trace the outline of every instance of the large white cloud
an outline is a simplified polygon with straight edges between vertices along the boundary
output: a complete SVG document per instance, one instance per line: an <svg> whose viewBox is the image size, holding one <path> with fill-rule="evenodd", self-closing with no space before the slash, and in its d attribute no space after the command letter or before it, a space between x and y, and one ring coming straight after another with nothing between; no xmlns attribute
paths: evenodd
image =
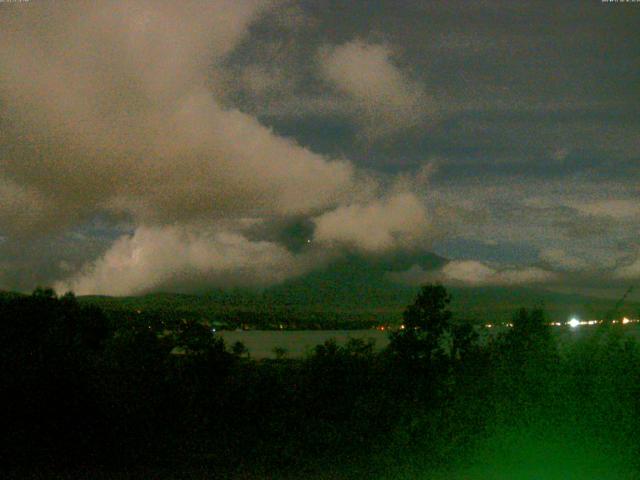
<svg viewBox="0 0 640 480"><path fill-rule="evenodd" d="M8 19L9 28L0 33L0 42L11 46L0 53L4 115L10 120L5 139L10 147L3 164L3 174L22 189L48 198L47 208L42 209L42 223L62 224L101 209L121 210L133 215L138 221L159 222L206 216L300 213L335 205L351 185L353 171L349 163L328 160L272 133L253 118L238 111L222 109L206 84L216 72L210 68L233 47L258 8L258 2L163 2L140 2L129 9L128 2L78 5L75 9L51 8L51 18L41 18L44 7ZM21 226L6 220L1 227L8 230ZM25 207L34 203L25 196Z"/></svg>
<svg viewBox="0 0 640 480"><path fill-rule="evenodd" d="M186 1L144 0L135 3L122 1L63 3L32 2L19 8L2 9L0 64L0 131L3 147L0 174L0 232L11 242L67 232L99 214L125 221L136 233L121 238L99 258L91 260L82 272L59 284L86 293L134 293L169 285L175 288L225 276L247 283L266 284L300 272L299 264L310 260L291 256L284 248L272 242L248 241L237 226L240 219L253 218L266 222L290 216L316 217L319 239L329 241L332 219L342 215L365 215L367 224L355 222L351 233L336 236L366 250L399 246L427 221L423 208L408 196L380 201L385 189L368 173L356 170L348 160L327 158L278 135L251 116L221 103L225 58L240 42L252 21L271 3L255 0ZM370 226L381 226L376 240L357 232ZM408 107L411 91L406 92L392 101ZM390 70L391 86L400 81Z"/></svg>

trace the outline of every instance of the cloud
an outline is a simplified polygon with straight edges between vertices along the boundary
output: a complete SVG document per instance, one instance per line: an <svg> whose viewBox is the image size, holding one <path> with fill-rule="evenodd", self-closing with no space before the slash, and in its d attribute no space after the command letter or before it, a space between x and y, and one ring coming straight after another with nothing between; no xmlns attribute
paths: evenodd
<svg viewBox="0 0 640 480"><path fill-rule="evenodd" d="M429 223L426 209L423 203L413 193L399 193L382 200L377 200L363 204L350 204L325 213L313 219L315 224L314 241L331 245L340 244L367 252L378 252L395 248L399 246L410 247L425 241L428 234Z"/></svg>
<svg viewBox="0 0 640 480"><path fill-rule="evenodd" d="M9 180L0 178L0 224L0 232L5 232L11 229L22 230L29 230L35 225L42 223L45 215L49 212L47 199L43 194L36 190L21 186Z"/></svg>
<svg viewBox="0 0 640 480"><path fill-rule="evenodd" d="M272 1L186 1L144 0L133 4L124 1L63 3L47 2L2 11L0 72L0 138L2 142L2 169L0 173L0 233L13 245L8 251L47 236L63 236L100 217L110 219L112 226L124 222L133 233L122 236L99 258L90 258L81 272L72 274L78 259L65 258L65 268L43 269L70 276L58 284L85 293L127 294L167 287L178 289L225 277L244 284L265 284L298 274L302 264L322 262L322 253L313 261L294 256L279 242L244 236L242 221L285 223L287 218L315 218L318 242L352 245L369 251L390 248L416 235L427 215L412 194L386 193L383 182L347 161L321 155L275 133L256 118L223 102L225 61L246 36L251 23L271 6ZM402 83L405 79L389 65L385 73L389 85L400 90L383 95L396 106L410 107L413 91ZM271 89L269 78L255 76L256 88ZM335 224L341 218L355 223L346 229Z"/></svg>
<svg viewBox="0 0 640 480"><path fill-rule="evenodd" d="M582 258L568 254L563 249L557 248L548 248L550 249L545 249L540 252L540 259L545 262L549 263L553 268L563 270L576 271L588 269L590 265L587 261Z"/></svg>
<svg viewBox="0 0 640 480"><path fill-rule="evenodd" d="M607 200L570 202L569 205L585 215L610 217L621 220L630 219L640 219L640 205L637 199L605 199Z"/></svg>
<svg viewBox="0 0 640 480"><path fill-rule="evenodd" d="M434 271L426 271L417 265L404 272L394 272L389 274L394 281L413 285L437 281L445 284L471 286L491 286L498 285L505 286L538 284L552 281L557 279L557 275L553 272L536 267L519 267L495 268L474 260L453 260L444 265L441 269Z"/></svg>
<svg viewBox="0 0 640 480"><path fill-rule="evenodd" d="M628 262L617 267L614 271L614 278L622 280L636 280L640 279L640 255L637 255L636 258Z"/></svg>
<svg viewBox="0 0 640 480"><path fill-rule="evenodd" d="M420 85L404 74L392 61L393 52L389 46L380 44L369 44L357 40L332 48L326 48L320 53L319 64L322 77L350 99L359 115L359 121L365 135L370 138L385 136L420 124L425 114L431 113L432 104Z"/></svg>
<svg viewBox="0 0 640 480"><path fill-rule="evenodd" d="M0 238L0 258L5 274L1 286L32 285L75 273L84 261L93 269L116 236L150 231L165 240L164 229L186 229L190 234L173 234L188 250L193 238L217 238L212 232L243 237L249 250L261 242L295 251L307 248L307 238L324 250L354 249L369 253L424 245L445 231L447 238L468 240L460 248L437 252L452 258L472 258L484 263L459 268L477 282L520 281L528 270L494 266L542 261L549 269L585 275L633 275L633 262L623 263L640 224L636 185L632 182L637 134L630 83L619 77L617 94L604 90L588 99L565 90L568 73L544 95L521 86L531 86L530 75L514 64L514 83L502 81L514 46L525 55L531 48L526 29L503 36L490 59L475 44L495 45L484 31L453 32L437 6L420 16L418 7L400 7L392 13L417 22L383 22L389 12L352 5L340 12L301 3L264 1L81 0L74 2L26 2L18 8L0 8ZM97 218L104 218L114 235L98 233L90 240L69 239ZM427 182L416 179L415 170L427 158L438 158L439 169ZM404 177L405 187L397 188L388 174L361 170L350 162ZM611 57L610 71L626 71L627 53ZM248 283L279 280L256 271L239 277ZM148 267L149 284L187 285L188 279L154 281ZM217 264L204 267L202 277L216 279ZM294 240L286 226L293 222L304 226ZM593 40L585 33L582 54L587 54ZM248 231L239 222L249 220L260 226ZM543 54L557 60L544 39ZM370 142L354 142L354 132ZM593 91L586 75L583 90ZM496 249L477 247L494 241ZM449 277L460 276L452 264ZM592 135L605 124L605 134Z"/></svg>
<svg viewBox="0 0 640 480"><path fill-rule="evenodd" d="M596 215L596 211L580 212L577 207L608 200L627 205L626 201L635 198L632 189L626 189L618 182L578 176L559 179L531 179L516 174L470 179L459 178L454 182L430 182L427 207L430 211L436 228L447 228L446 241L453 239L467 240L463 249L440 249L436 242L436 251L450 258L471 258L481 261L493 261L504 264L529 264L541 260L552 270L570 271L577 273L564 279L569 283L574 283L595 271L609 275L628 253L629 245L635 244L640 218L628 216L615 218L609 215ZM485 250L477 247L477 242L496 240L500 246L488 256ZM511 253L506 249L508 245L518 246Z"/></svg>
<svg viewBox="0 0 640 480"><path fill-rule="evenodd" d="M463 261L452 261L448 263L443 267L441 272L445 280L472 285L516 285L540 283L554 279L555 275L551 272L535 267L509 268L498 270L476 261L470 260Z"/></svg>
<svg viewBox="0 0 640 480"><path fill-rule="evenodd" d="M53 20L41 20L33 30L28 18L10 18L10 26L0 38L7 47L0 55L4 90L0 93L6 106L8 155L4 163L5 185L9 180L33 197L47 198L47 214L42 223L64 226L92 215L96 210L119 211L133 216L138 222L159 223L229 215L284 214L307 212L335 205L351 186L353 170L349 163L327 159L276 135L251 116L221 107L205 84L211 67L233 47L258 9L258 2L192 2L178 6L168 2L143 2L128 10L128 3L100 3L96 7L87 4L81 15L72 9L52 8ZM11 223L4 228L17 231L30 225Z"/></svg>
<svg viewBox="0 0 640 480"><path fill-rule="evenodd" d="M303 272L311 265L308 258L291 254L287 249L273 242L251 241L238 233L183 226L168 226L164 227L140 227L131 235L125 235L118 239L103 256L85 267L83 271L67 280L56 284L56 291L72 290L78 294L98 294L121 295L138 294L156 290L190 290L217 285L221 286L246 285L260 286L280 281Z"/></svg>

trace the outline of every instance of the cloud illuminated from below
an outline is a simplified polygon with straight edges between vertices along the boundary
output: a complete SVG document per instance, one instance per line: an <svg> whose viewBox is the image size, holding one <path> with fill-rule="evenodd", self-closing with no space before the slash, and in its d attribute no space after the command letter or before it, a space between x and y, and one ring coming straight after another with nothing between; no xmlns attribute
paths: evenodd
<svg viewBox="0 0 640 480"><path fill-rule="evenodd" d="M396 282L414 285L432 282L440 282L451 285L470 286L496 286L527 285L538 284L557 280L557 274L553 272L536 267L511 267L498 269L474 260L452 260L438 270L432 271L425 271L419 266L415 265L405 272L393 272L389 274L390 278Z"/></svg>
<svg viewBox="0 0 640 480"><path fill-rule="evenodd" d="M78 294L132 295L161 290L185 291L217 286L249 285L260 286L277 282L304 272L309 267L308 258L294 255L280 245L265 241L251 241L238 233L180 226L164 227L140 227L131 235L125 235L118 239L102 257L87 265L82 272L55 285L55 289L60 292L71 290Z"/></svg>

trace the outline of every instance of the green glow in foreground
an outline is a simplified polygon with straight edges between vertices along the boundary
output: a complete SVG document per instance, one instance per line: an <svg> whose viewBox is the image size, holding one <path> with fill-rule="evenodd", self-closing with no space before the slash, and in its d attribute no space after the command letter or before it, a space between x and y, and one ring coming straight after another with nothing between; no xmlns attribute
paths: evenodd
<svg viewBox="0 0 640 480"><path fill-rule="evenodd" d="M515 434L511 434L488 445L487 451L481 453L473 464L466 468L462 468L459 474L448 478L472 479L515 480L590 480L626 479L631 477L623 474L619 466L604 452L591 445L566 444L560 438L552 439L534 435L519 436Z"/></svg>
<svg viewBox="0 0 640 480"><path fill-rule="evenodd" d="M542 429L521 431L514 429L495 434L488 440L478 447L470 457L465 459L452 459L452 466L435 473L417 475L413 472L393 478L422 478L426 480L631 480L640 478L632 470L624 459L624 452L617 452L609 446L600 444L593 440L570 431L562 432L549 432Z"/></svg>

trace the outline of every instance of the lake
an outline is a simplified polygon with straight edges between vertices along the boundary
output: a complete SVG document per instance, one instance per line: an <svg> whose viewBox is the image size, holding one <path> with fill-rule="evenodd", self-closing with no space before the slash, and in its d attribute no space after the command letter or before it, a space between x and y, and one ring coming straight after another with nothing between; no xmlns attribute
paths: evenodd
<svg viewBox="0 0 640 480"><path fill-rule="evenodd" d="M351 338L375 341L375 350L380 350L388 346L388 331L369 330L302 330L298 331L290 330L272 330L222 331L217 333L229 347L238 340L247 347L252 358L257 359L275 357L273 350L278 347L283 348L287 351L287 357L294 358L300 358L312 352L313 348L329 339L334 338L340 345L345 343Z"/></svg>
<svg viewBox="0 0 640 480"><path fill-rule="evenodd" d="M240 331L220 331L215 334L223 338L228 347L237 341L241 342L247 347L252 359L275 358L274 349L278 347L285 349L289 358L300 358L312 352L314 347L332 338L342 345L352 338L375 341L375 350L383 350L389 344L389 332L370 329L365 330L252 330ZM574 328L564 327L553 327L553 331L559 341L559 346L568 345L580 338L597 333L599 331L597 326L583 326ZM625 335L640 340L640 324L623 326ZM506 328L494 328L492 329L479 329L481 344L490 336L495 336Z"/></svg>

